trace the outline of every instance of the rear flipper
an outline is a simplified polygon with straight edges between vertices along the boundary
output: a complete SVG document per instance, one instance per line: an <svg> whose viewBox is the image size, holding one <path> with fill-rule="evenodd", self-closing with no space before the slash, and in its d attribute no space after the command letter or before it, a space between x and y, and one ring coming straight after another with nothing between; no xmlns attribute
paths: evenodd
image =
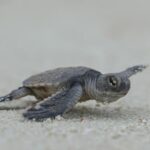
<svg viewBox="0 0 150 150"><path fill-rule="evenodd" d="M9 94L5 96L1 97L0 98L0 102L9 101L10 101L24 97L28 95L31 95L32 93L32 91L28 88L25 87L22 87L18 88L19 89L13 91Z"/></svg>

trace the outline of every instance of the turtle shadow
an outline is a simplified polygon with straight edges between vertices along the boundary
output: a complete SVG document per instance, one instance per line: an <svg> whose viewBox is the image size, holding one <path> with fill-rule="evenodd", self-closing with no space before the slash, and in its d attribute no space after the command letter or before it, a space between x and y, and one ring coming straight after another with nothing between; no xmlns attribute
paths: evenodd
<svg viewBox="0 0 150 150"><path fill-rule="evenodd" d="M106 119L119 120L139 119L145 118L143 119L149 119L150 117L150 110L149 106L145 106L133 107L125 106L119 107L121 106L115 106L115 107L110 105L106 106L97 106L91 107L88 105L84 106L80 105L74 108L70 111L64 115L62 116L66 119L70 119L70 120L74 119L81 120L85 119L92 120ZM25 104L27 105L20 107L22 106L0 106L0 111L7 110L22 110L26 109L26 107L30 105L31 102L29 102Z"/></svg>
<svg viewBox="0 0 150 150"><path fill-rule="evenodd" d="M15 100L11 102L4 102L0 107L0 111L6 110L10 111L8 110L21 110L25 109L29 106L30 106L36 101L30 100L23 100L21 101Z"/></svg>
<svg viewBox="0 0 150 150"><path fill-rule="evenodd" d="M80 106L73 109L73 110L64 115L64 118L67 119L81 119L79 120L86 119L94 120L97 119L104 119L121 120L138 119L142 119L142 118L146 119L150 118L150 108L146 107L142 106L144 107L112 107L111 106L105 107L98 107L92 108L90 107Z"/></svg>

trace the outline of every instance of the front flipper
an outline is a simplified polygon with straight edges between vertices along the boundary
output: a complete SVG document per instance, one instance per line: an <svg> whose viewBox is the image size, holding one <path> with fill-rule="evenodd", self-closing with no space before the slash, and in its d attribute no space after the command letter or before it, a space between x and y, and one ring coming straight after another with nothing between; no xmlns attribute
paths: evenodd
<svg viewBox="0 0 150 150"><path fill-rule="evenodd" d="M27 110L28 111L23 114L24 117L30 120L32 119L39 120L49 118L54 118L59 115L63 115L63 114L71 109L78 101L81 98L82 94L82 88L80 84L74 84L70 89L66 89L60 92L55 94L54 96L50 97L49 97L43 101L42 102L38 102L35 106Z"/></svg>
<svg viewBox="0 0 150 150"><path fill-rule="evenodd" d="M149 66L143 65L137 65L139 66L135 66L131 67L120 73L122 77L123 76L124 76L128 78L140 72L141 72Z"/></svg>

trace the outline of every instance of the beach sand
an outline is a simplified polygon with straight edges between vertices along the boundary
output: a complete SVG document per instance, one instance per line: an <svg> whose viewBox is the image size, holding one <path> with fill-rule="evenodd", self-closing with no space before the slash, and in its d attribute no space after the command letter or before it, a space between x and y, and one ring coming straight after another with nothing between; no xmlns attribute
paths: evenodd
<svg viewBox="0 0 150 150"><path fill-rule="evenodd" d="M50 69L67 66L87 66L98 70L104 73L121 71L131 66L141 64L150 64L150 20L149 16L150 10L149 8L150 2L145 0L141 1L131 0L122 1L100 0L101 1L93 0L85 1L78 0L74 1L60 0L56 1L52 0L0 0L0 95L4 95L22 85L22 81L31 75ZM131 78L132 85L129 94L125 97L114 103L107 105L98 104L93 100L78 105L70 112L63 117L55 120L48 120L44 122L33 122L25 120L22 116L25 106L29 105L30 101L35 99L28 97L8 103L0 103L0 150L47 150L92 150L109 150L150 150L150 81L149 77L150 71L150 67L143 72Z"/></svg>

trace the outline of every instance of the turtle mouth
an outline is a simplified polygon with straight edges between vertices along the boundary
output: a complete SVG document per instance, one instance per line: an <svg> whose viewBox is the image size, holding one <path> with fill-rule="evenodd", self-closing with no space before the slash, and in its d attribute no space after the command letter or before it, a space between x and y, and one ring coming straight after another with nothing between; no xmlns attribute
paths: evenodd
<svg viewBox="0 0 150 150"><path fill-rule="evenodd" d="M124 91L122 92L121 92L117 95L127 95L128 93L128 91Z"/></svg>

